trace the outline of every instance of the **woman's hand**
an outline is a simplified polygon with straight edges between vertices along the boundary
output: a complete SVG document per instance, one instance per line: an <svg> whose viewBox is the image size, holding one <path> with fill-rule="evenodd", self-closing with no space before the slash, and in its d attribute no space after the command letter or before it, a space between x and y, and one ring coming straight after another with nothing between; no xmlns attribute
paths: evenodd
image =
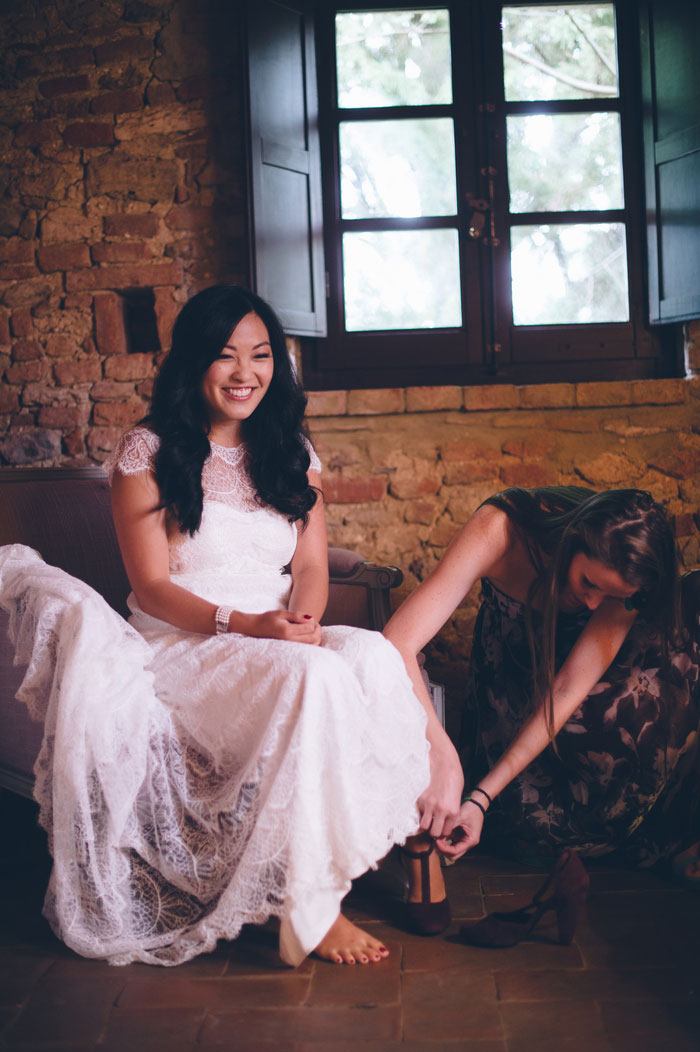
<svg viewBox="0 0 700 1052"><path fill-rule="evenodd" d="M463 773L457 753L450 742L440 748L431 747L430 756L430 767L431 775L429 785L417 801L420 815L420 828L428 832L435 838L449 834L458 816L463 783Z"/></svg>
<svg viewBox="0 0 700 1052"><path fill-rule="evenodd" d="M240 628L232 616L229 629L256 638L269 638L319 645L321 640L321 626L312 615L285 610L273 610L258 614L242 614Z"/></svg>
<svg viewBox="0 0 700 1052"><path fill-rule="evenodd" d="M466 801L461 806L457 820L449 834L437 838L437 847L450 861L455 861L479 843L485 817L481 810L472 802Z"/></svg>

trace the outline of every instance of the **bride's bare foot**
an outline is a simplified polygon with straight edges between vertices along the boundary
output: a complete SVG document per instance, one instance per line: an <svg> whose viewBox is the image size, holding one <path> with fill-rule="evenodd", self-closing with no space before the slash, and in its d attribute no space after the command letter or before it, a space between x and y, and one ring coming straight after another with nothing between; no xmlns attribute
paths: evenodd
<svg viewBox="0 0 700 1052"><path fill-rule="evenodd" d="M389 952L382 942L352 923L341 913L314 951L318 957L336 964L365 964L379 962L388 956Z"/></svg>

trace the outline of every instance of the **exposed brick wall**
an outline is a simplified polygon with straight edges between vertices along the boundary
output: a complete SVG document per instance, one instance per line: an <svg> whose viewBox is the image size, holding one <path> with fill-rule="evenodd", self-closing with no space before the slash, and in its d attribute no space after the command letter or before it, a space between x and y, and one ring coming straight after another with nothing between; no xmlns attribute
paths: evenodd
<svg viewBox="0 0 700 1052"><path fill-rule="evenodd" d="M144 414L159 351L167 348L174 313L193 291L216 280L248 281L243 148L241 60L237 4L202 4L193 0L106 0L68 4L49 1L38 5L7 4L1 13L3 110L0 119L0 361L0 462L21 465L103 460L121 430ZM153 290L154 337L148 346L131 346L124 294L134 289Z"/></svg>

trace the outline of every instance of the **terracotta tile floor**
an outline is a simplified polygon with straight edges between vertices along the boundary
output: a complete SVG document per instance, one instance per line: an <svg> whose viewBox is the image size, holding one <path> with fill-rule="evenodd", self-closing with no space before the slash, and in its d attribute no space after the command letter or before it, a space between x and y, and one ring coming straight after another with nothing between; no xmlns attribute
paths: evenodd
<svg viewBox="0 0 700 1052"><path fill-rule="evenodd" d="M549 928L510 950L468 948L454 939L460 922L495 908L513 908L530 900L543 875L520 865L480 855L451 868L446 874L456 920L447 936L423 941L391 925L390 877L376 874L353 891L347 912L380 933L391 949L391 958L381 965L349 968L309 960L296 972L279 966L274 929L247 929L239 940L175 970L135 965L122 969L77 958L54 939L40 913L48 866L43 836L37 828L34 804L0 792L4 850L0 870L0 1048L21 1050L190 1052L214 1048L246 1052L315 1052L319 1050L381 1052L399 1048L425 1052L648 1052L698 1052L700 1045L700 895L670 886L654 874L621 871L599 864L591 868L592 887L586 920L570 948L557 945Z"/></svg>

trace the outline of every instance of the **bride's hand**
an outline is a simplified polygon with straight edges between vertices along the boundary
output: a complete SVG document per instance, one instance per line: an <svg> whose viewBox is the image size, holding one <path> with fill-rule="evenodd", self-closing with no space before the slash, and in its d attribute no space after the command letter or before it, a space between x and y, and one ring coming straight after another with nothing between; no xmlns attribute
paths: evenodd
<svg viewBox="0 0 700 1052"><path fill-rule="evenodd" d="M245 634L257 638L270 638L319 645L321 640L321 628L319 624L311 615L285 610L273 610L258 614L252 614L246 615Z"/></svg>
<svg viewBox="0 0 700 1052"><path fill-rule="evenodd" d="M456 751L451 744L441 748L431 748L430 757L431 778L428 786L418 800L418 807L420 815L420 827L436 838L446 835L452 828L458 817L463 784L463 771Z"/></svg>
<svg viewBox="0 0 700 1052"><path fill-rule="evenodd" d="M439 851L452 861L455 861L468 851L479 843L485 817L481 810L472 803L466 801L461 807L457 821L449 834L438 838L436 842Z"/></svg>

